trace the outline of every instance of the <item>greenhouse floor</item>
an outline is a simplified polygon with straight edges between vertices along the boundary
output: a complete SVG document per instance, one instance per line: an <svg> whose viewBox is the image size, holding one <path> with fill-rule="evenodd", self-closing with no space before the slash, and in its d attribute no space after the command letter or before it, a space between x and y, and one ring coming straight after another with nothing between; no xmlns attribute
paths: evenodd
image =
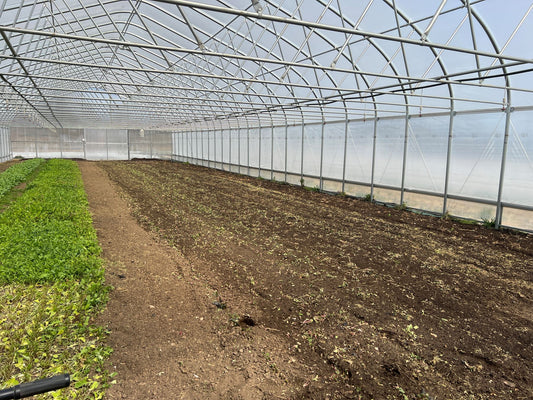
<svg viewBox="0 0 533 400"><path fill-rule="evenodd" d="M419 215L340 196L327 195L297 187L179 163L140 160L128 162L79 162L107 269L107 282L115 287L100 322L110 327L109 341L114 350L109 367L117 372L116 383L108 392L108 398L215 399L397 399L524 399L533 397L532 303L533 237Z"/></svg>

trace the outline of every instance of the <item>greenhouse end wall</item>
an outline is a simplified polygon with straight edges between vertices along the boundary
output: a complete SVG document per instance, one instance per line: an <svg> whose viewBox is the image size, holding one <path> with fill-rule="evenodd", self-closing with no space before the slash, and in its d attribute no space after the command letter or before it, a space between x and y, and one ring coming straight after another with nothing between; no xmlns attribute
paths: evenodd
<svg viewBox="0 0 533 400"><path fill-rule="evenodd" d="M12 155L28 158L38 157L49 158L78 158L90 160L125 160L137 158L171 159L172 143L171 132L139 129L96 129L92 128L78 129L58 129L54 130L42 128L12 127L10 130Z"/></svg>
<svg viewBox="0 0 533 400"><path fill-rule="evenodd" d="M533 232L533 108L510 111L501 110L409 116L287 126L203 130L173 133L172 159L258 177L360 197L370 196L379 202L401 205L442 215L448 215L482 221L489 225L495 224L499 213L501 220L499 225Z"/></svg>

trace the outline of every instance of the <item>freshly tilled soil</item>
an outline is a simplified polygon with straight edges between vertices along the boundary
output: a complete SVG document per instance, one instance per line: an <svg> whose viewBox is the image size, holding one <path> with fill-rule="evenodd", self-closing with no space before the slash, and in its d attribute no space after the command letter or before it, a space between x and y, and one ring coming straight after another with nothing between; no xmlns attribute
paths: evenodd
<svg viewBox="0 0 533 400"><path fill-rule="evenodd" d="M128 162L80 163L107 265L108 280L115 286L104 321L110 325L110 343L115 349L110 365L117 370L117 384L109 390L109 398L316 399L528 399L533 397L532 303L533 236L433 218L344 197L317 193L300 188L185 164L140 160Z"/></svg>

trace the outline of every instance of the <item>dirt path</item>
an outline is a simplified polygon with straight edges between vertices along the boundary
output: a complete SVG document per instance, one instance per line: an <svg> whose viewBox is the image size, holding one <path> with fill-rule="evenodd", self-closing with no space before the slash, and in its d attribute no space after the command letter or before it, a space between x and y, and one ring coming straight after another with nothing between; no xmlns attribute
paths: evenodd
<svg viewBox="0 0 533 400"><path fill-rule="evenodd" d="M4 171L13 165L14 165L20 161L19 159L14 159L5 162L1 162L0 165L0 173Z"/></svg>
<svg viewBox="0 0 533 400"><path fill-rule="evenodd" d="M106 281L114 287L107 308L100 321L110 327L109 345L114 349L110 367L117 372L116 383L108 392L107 399L237 399L290 398L283 384L284 380L266 360L268 352L286 346L282 338L275 337L265 328L254 327L253 338L249 328L243 329L230 322L231 315L212 304L216 296L196 275L194 269L178 251L161 242L152 234L144 230L131 215L125 200L119 196L107 176L96 163L79 162L95 226L107 266ZM307 369L303 367L295 376L305 375Z"/></svg>

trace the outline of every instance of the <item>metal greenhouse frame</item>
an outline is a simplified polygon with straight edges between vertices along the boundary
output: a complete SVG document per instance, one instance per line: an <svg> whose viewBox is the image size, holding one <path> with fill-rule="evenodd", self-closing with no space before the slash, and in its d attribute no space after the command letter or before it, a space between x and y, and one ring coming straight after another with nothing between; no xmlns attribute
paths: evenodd
<svg viewBox="0 0 533 400"><path fill-rule="evenodd" d="M338 192L432 212L489 221L497 225L533 230L533 58L528 41L533 35L533 1L504 2L492 0L204 0L200 2L180 0L1 0L0 5L0 162L15 157L77 157L89 159L127 159L143 157L176 160Z"/></svg>

